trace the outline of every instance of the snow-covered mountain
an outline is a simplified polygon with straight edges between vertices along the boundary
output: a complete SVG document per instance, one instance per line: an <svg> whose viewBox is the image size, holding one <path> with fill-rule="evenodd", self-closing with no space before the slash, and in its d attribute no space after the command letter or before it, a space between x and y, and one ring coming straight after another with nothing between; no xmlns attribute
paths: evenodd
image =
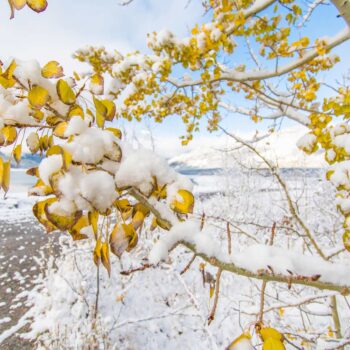
<svg viewBox="0 0 350 350"><path fill-rule="evenodd" d="M171 158L168 162L176 168L193 168L208 169L232 167L232 164L237 160L247 165L256 166L264 166L259 158L245 147L242 147L232 139L227 137L222 137L207 145L203 145L197 146L188 151ZM310 155L307 155L296 147L296 141L307 132L307 129L302 127L291 127L275 133L255 144L258 150L268 159L282 168L319 168L325 166L325 163L322 152ZM247 140L251 139L252 135L247 135L237 134L242 138Z"/></svg>

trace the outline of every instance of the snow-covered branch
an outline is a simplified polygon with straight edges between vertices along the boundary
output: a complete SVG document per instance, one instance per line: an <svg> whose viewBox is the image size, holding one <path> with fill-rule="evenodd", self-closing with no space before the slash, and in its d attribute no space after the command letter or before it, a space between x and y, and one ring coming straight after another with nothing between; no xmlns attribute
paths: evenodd
<svg viewBox="0 0 350 350"><path fill-rule="evenodd" d="M271 281L308 286L323 290L333 290L341 293L345 295L350 293L350 279L347 272L350 267L345 264L334 264L312 256L304 256L293 252L289 252L284 249L257 244L249 247L244 251L236 255L229 256L207 232L201 231L198 223L190 220L186 222L179 223L173 226L170 221L163 218L160 214L148 201L143 195L137 193L137 198L141 203L146 204L158 218L162 220L171 228L169 232L158 241L152 250L149 257L150 263L155 264L166 258L171 250L175 249L179 245L183 245L201 258L217 268L243 276L266 281ZM258 257L253 260L252 257Z"/></svg>

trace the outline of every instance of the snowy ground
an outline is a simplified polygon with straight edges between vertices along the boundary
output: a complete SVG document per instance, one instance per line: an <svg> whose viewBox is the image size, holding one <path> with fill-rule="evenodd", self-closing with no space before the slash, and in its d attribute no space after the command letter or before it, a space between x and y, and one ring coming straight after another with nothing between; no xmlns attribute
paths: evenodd
<svg viewBox="0 0 350 350"><path fill-rule="evenodd" d="M130 254L125 254L120 261L113 256L112 273L110 280L104 269L99 272L99 315L94 322L93 312L96 302L96 268L92 261L92 245L88 242L73 243L66 235L61 235L60 244L61 254L55 259L41 259L47 268L45 276L37 274L39 266L31 256L40 255L47 240L30 218L31 200L25 199L22 191L15 191L1 206L2 246L0 260L1 274L0 335L1 349L31 348L34 341L38 341L35 346L52 349L85 349L86 344L92 344L100 349L223 349L239 334L246 325L255 320L259 308L260 282L226 273L222 276L219 304L214 322L208 327L207 320L214 300L210 296L210 279L215 278L216 271L209 266L205 266L206 278L204 285L199 257L185 274L180 274L193 255L182 248L172 253L167 261L159 266L125 276L119 272L143 265L158 234L145 232L137 249ZM214 230L219 243L225 248L226 242L226 219L231 222L233 254L241 252L241 247L257 243L264 243L268 240L273 222L277 223L278 244L307 254L306 248L294 234L295 228L291 222L285 198L274 178L265 170L258 173L245 170L244 174L230 170L215 170L195 171L184 170L194 181L197 200L195 217L199 218L205 211L207 218L206 224ZM299 346L308 338L321 345L325 340L323 335L333 329L328 301L330 293L294 286L289 290L272 282L268 287L266 305L272 309L266 316L267 321L285 333L291 334ZM323 171L294 169L281 172L303 217L324 246L327 254L331 254L342 247L339 232L340 220L334 208L332 188L323 179ZM345 298L338 300L345 331L350 322L349 311ZM297 309L287 306L293 302L297 303L312 298L312 302ZM350 262L348 256L339 256L344 261ZM29 291L27 298L23 298L23 290ZM32 306L27 313L24 303ZM34 277L38 277L38 281L32 284ZM14 336L21 333L21 339Z"/></svg>

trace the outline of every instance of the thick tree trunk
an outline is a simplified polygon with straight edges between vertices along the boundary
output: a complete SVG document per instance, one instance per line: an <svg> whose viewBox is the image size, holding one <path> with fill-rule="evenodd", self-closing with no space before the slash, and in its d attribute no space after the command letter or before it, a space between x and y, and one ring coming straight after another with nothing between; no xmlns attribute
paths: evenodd
<svg viewBox="0 0 350 350"><path fill-rule="evenodd" d="M331 0L332 2L337 8L340 14L346 22L349 28L350 28L350 0Z"/></svg>

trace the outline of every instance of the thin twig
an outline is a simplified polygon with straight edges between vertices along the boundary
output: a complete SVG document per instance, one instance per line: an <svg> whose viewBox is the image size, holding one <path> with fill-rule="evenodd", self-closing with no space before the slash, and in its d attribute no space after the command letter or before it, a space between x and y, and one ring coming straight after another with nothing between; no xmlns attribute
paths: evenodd
<svg viewBox="0 0 350 350"><path fill-rule="evenodd" d="M220 282L222 271L222 270L220 267L217 271L216 278L215 288L214 303L211 311L208 317L208 324L209 326L214 319L217 308L220 290Z"/></svg>

